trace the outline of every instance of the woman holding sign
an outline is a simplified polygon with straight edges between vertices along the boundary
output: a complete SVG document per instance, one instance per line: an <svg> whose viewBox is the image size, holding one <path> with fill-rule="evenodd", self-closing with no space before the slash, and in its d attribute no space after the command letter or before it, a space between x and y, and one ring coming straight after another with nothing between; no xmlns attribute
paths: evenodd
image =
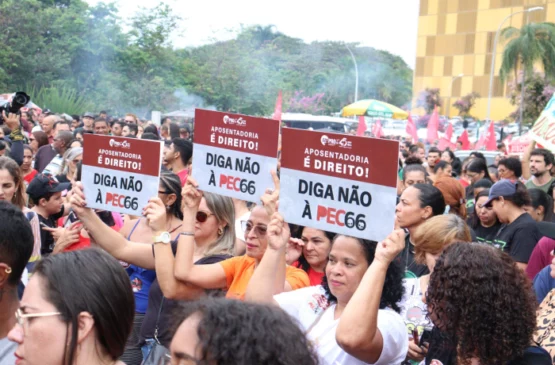
<svg viewBox="0 0 555 365"><path fill-rule="evenodd" d="M156 258L164 258L162 263L165 267L172 268L181 289L186 292L190 284L206 289L227 289L227 298L243 299L250 279L268 247L267 226L270 221L270 212L274 212L279 194L279 178L273 173L276 190L271 193L265 194L263 198L264 206L258 206L253 209L249 218L245 223L245 238L247 251L245 255L222 261L216 264L206 265L193 265L194 259L194 240L193 233L198 223L198 213L202 212L199 207L203 200L203 193L198 190L196 182L190 175L183 190L184 210L183 208L184 222L175 259L167 245L155 245ZM274 283L274 293L298 289L309 285L308 276L303 270L286 265L285 253L282 258L282 265L280 270L284 273L284 280ZM147 217L154 215L160 210L159 204L153 200L146 209ZM166 278L169 282L173 282L174 278ZM213 219L209 215L206 219ZM161 284L163 279L159 277Z"/></svg>
<svg viewBox="0 0 555 365"><path fill-rule="evenodd" d="M268 228L268 249L249 283L246 296L247 300L278 305L297 321L310 342L314 345L322 364L362 365L367 363L374 364L400 364L406 357L408 346L408 339L404 322L398 313L399 309L397 303L401 298L403 292L402 283L402 268L397 264L392 262L404 246L404 232L399 230L394 232L383 242L379 243L338 234L333 241L326 270L326 277L323 284L276 295L273 290L274 283L283 281L282 259L289 239L289 231L280 214L275 213ZM354 315L369 328L371 332L365 332L365 339L358 341L361 326L349 326L348 330L340 323L345 319L351 323ZM359 315L362 299L364 303L363 315Z"/></svg>

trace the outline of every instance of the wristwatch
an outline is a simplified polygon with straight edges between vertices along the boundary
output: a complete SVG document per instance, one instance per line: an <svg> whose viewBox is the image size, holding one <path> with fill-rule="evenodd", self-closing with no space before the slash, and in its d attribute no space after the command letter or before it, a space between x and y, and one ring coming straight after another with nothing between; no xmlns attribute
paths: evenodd
<svg viewBox="0 0 555 365"><path fill-rule="evenodd" d="M169 232L163 232L158 235L159 236L154 236L154 243L158 243L169 244L171 240L171 236Z"/></svg>

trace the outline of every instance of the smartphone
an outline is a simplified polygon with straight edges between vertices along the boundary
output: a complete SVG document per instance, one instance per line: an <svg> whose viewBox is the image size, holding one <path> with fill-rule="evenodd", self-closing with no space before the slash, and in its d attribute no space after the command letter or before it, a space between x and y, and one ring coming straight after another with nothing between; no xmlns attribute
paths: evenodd
<svg viewBox="0 0 555 365"><path fill-rule="evenodd" d="M412 334L413 340L415 344L419 344L420 343L419 338L418 330L419 329L415 328L412 330Z"/></svg>
<svg viewBox="0 0 555 365"><path fill-rule="evenodd" d="M424 330L422 334L418 343L418 346L421 347L426 343L429 343L430 341L432 331L430 330ZM415 342L416 344L416 341Z"/></svg>

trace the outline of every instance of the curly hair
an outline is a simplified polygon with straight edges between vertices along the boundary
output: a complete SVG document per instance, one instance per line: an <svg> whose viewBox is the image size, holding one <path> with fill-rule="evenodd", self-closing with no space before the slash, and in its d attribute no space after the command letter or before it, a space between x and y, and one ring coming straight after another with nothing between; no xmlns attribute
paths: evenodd
<svg viewBox="0 0 555 365"><path fill-rule="evenodd" d="M201 356L199 364L233 365L238 364L297 365L318 365L318 359L313 348L302 331L294 322L289 315L278 307L226 299L222 298L207 298L197 301L185 302L177 307L174 313L175 323L174 333L184 320L193 315L200 315L201 319L198 325L197 332Z"/></svg>
<svg viewBox="0 0 555 365"><path fill-rule="evenodd" d="M380 303L380 309L384 309L388 307L399 313L400 311L398 304L404 293L404 288L403 284L404 272L401 266L397 261L393 261L389 266L387 271L381 298ZM356 240L362 247L364 251L366 260L369 266L373 262L376 250L377 242L344 235L337 235L332 242L332 246L339 236L348 237ZM336 297L331 292L325 275L322 284L328 301L333 302L337 301Z"/></svg>
<svg viewBox="0 0 555 365"><path fill-rule="evenodd" d="M457 348L458 363L464 365L470 364L471 358L477 358L481 364L501 365L518 358L531 343L536 324L535 310L537 305L530 281L507 254L496 248L482 244L454 243L447 248L437 261L434 271L431 276L426 297L431 318L436 326L448 335Z"/></svg>

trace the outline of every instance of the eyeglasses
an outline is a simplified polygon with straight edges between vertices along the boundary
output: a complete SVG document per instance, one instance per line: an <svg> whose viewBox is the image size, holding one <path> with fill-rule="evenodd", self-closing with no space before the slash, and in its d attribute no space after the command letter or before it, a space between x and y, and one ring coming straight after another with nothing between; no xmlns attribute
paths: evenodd
<svg viewBox="0 0 555 365"><path fill-rule="evenodd" d="M207 221L208 218L214 214L209 212L203 211L198 211L196 214L196 219L199 223L203 223Z"/></svg>
<svg viewBox="0 0 555 365"><path fill-rule="evenodd" d="M25 314L20 310L22 309L17 309L15 313L16 320L19 325L24 328L25 319L30 318L47 317L61 315L61 313L59 312L54 312L34 313Z"/></svg>
<svg viewBox="0 0 555 365"><path fill-rule="evenodd" d="M267 226L257 225L253 225L251 222L247 221L241 221L241 227L245 234L246 235L252 230L254 230L254 233L259 237L263 237L266 235L267 231Z"/></svg>

